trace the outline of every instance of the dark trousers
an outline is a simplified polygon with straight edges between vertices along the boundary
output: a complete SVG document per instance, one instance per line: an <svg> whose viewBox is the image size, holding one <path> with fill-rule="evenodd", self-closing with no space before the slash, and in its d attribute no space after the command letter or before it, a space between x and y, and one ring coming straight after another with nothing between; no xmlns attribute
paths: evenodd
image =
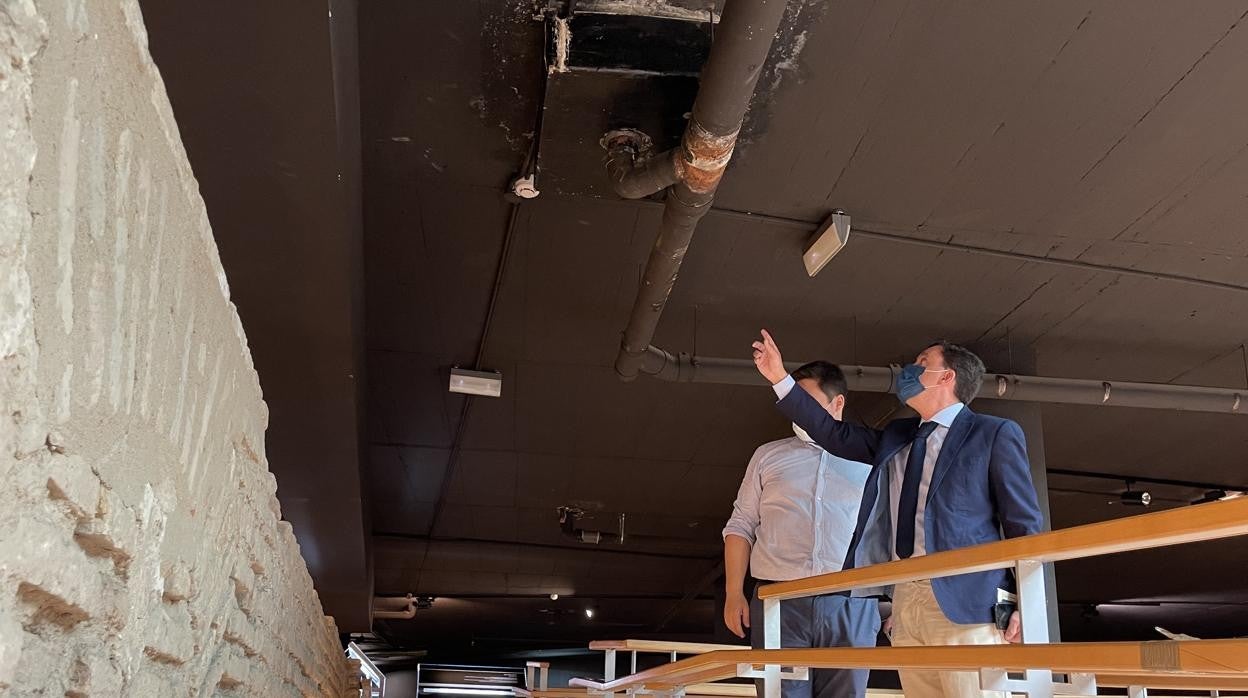
<svg viewBox="0 0 1248 698"><path fill-rule="evenodd" d="M781 648L874 647L881 623L877 600L836 595L826 595L782 601L781 606ZM811 669L808 681L782 680L782 698L864 698L869 669ZM762 603L755 592L750 605L751 643L754 648L764 647L764 628ZM765 697L763 680L756 680L758 698Z"/></svg>

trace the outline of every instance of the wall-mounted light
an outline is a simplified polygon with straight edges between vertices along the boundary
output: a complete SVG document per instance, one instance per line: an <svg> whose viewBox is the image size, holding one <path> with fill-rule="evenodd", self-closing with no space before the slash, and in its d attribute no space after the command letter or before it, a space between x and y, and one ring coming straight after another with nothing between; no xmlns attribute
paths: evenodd
<svg viewBox="0 0 1248 698"><path fill-rule="evenodd" d="M593 619L595 615L595 612L593 608L585 608L584 611L585 617L588 619Z"/></svg>
<svg viewBox="0 0 1248 698"><path fill-rule="evenodd" d="M492 397L501 397L502 377L501 372L487 372L456 368L452 368L450 372L449 391L455 393Z"/></svg>
<svg viewBox="0 0 1248 698"><path fill-rule="evenodd" d="M1132 506L1150 506L1152 499L1151 494L1147 491L1133 491L1131 488L1133 483L1128 480L1126 484L1127 490L1120 495L1121 504Z"/></svg>
<svg viewBox="0 0 1248 698"><path fill-rule="evenodd" d="M1227 492L1220 490L1209 490L1200 497L1195 499L1190 502L1193 505L1215 502L1226 498Z"/></svg>
<svg viewBox="0 0 1248 698"><path fill-rule="evenodd" d="M803 262L810 277L814 277L846 244L850 230L851 218L843 210L835 209L817 230L803 255Z"/></svg>

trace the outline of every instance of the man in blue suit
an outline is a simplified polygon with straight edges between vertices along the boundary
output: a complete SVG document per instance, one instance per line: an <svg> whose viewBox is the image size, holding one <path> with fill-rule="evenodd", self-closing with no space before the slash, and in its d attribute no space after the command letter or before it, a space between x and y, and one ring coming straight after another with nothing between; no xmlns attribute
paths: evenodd
<svg viewBox="0 0 1248 698"><path fill-rule="evenodd" d="M975 413L967 407L978 391L985 370L982 361L969 350L942 340L927 347L896 378L897 399L917 412L919 417L891 421L881 431L836 420L803 390L793 390L794 382L784 369L780 351L766 330L753 345L755 365L777 393L779 410L825 450L841 458L873 464L865 486L855 532L846 555L846 569L1038 533L1043 528L1021 429L1014 421ZM995 570L900 584L893 590L892 641L895 646L989 644L1020 641L1020 621L1016 611L1003 632L994 621L999 589L1009 591L1013 585L1009 572ZM901 671L905 698L983 697L1003 695L980 690L976 672ZM854 595L888 594L888 589L859 589Z"/></svg>

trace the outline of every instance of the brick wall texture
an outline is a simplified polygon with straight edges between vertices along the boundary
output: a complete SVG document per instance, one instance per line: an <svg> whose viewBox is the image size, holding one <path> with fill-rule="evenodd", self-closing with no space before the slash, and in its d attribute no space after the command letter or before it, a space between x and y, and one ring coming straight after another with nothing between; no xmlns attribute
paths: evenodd
<svg viewBox="0 0 1248 698"><path fill-rule="evenodd" d="M290 526L282 520L264 450L267 411L206 216L161 80L150 55L137 0L0 0L0 447L0 695L111 696L354 696L332 619L325 618Z"/></svg>

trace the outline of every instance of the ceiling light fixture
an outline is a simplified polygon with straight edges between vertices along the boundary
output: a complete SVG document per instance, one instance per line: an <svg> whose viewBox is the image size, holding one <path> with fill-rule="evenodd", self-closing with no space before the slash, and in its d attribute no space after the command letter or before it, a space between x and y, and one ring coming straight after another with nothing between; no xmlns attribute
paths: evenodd
<svg viewBox="0 0 1248 698"><path fill-rule="evenodd" d="M449 390L453 393L492 397L501 397L502 379L502 372L491 372L452 368L450 372Z"/></svg>
<svg viewBox="0 0 1248 698"><path fill-rule="evenodd" d="M550 593L549 597L551 601L557 601L560 597L558 593Z"/></svg>
<svg viewBox="0 0 1248 698"><path fill-rule="evenodd" d="M810 244L803 255L803 262L810 277L814 277L845 245L849 236L851 221L850 216L840 209L834 209L827 219L823 222L815 233Z"/></svg>
<svg viewBox="0 0 1248 698"><path fill-rule="evenodd" d="M595 615L595 612L593 608L585 608L584 612L587 619L593 619Z"/></svg>
<svg viewBox="0 0 1248 698"><path fill-rule="evenodd" d="M1121 504L1133 506L1149 506L1152 501L1151 494L1147 491L1132 491L1133 481L1126 481L1126 491L1120 494Z"/></svg>
<svg viewBox="0 0 1248 698"><path fill-rule="evenodd" d="M1194 505L1209 503L1222 500L1222 499L1227 498L1228 493L1222 490L1209 490L1200 497L1193 500L1190 503Z"/></svg>

